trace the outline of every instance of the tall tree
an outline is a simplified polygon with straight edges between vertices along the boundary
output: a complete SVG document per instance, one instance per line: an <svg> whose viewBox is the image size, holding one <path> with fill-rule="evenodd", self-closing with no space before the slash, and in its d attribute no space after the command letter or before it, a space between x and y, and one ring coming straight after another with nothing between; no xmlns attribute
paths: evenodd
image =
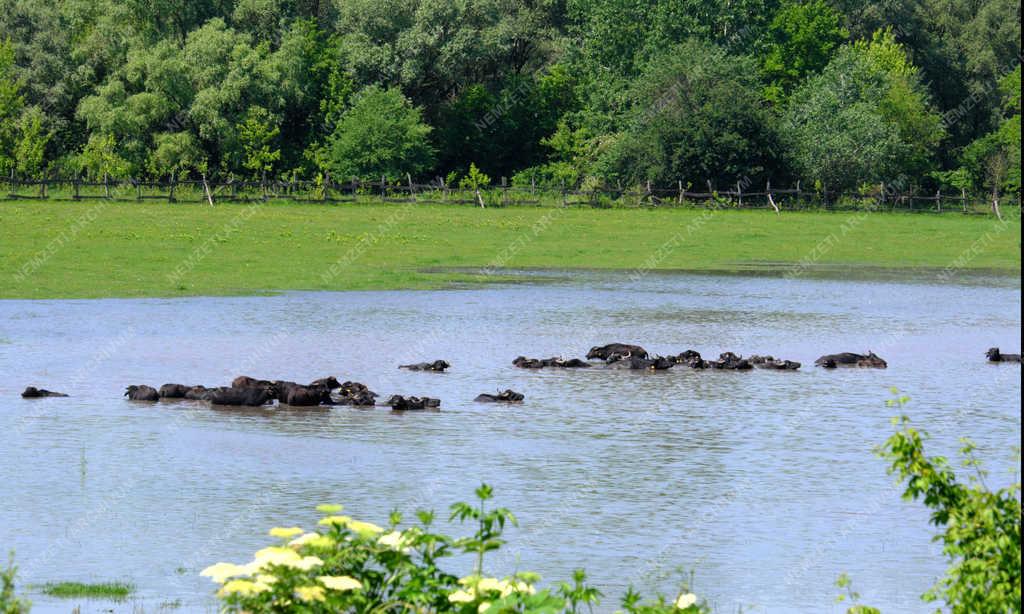
<svg viewBox="0 0 1024 614"><path fill-rule="evenodd" d="M783 128L796 169L802 176L820 181L827 188L852 188L866 182L893 181L903 173L914 178L932 169L931 154L944 135L940 117L930 106L926 91L914 67L890 31L877 32L870 42L863 41L843 46L821 74L811 78L794 92L787 109Z"/></svg>

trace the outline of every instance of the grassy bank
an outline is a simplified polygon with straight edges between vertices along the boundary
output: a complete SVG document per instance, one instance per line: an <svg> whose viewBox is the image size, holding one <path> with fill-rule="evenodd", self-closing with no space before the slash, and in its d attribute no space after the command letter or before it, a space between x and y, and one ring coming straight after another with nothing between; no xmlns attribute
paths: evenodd
<svg viewBox="0 0 1024 614"><path fill-rule="evenodd" d="M126 599L134 590L134 586L128 583L119 582L86 583L76 582L59 582L43 585L40 589L43 594L54 597L68 599L97 599L119 601Z"/></svg>
<svg viewBox="0 0 1024 614"><path fill-rule="evenodd" d="M951 266L1020 272L1020 216L1004 224L983 216L805 212L776 215L761 211L537 209L533 208L482 209L463 206L386 204L368 205L230 204L100 203L46 202L0 202L0 298L110 297L244 294L293 289L328 290L440 287L448 282L494 278L485 274L438 271L447 268L555 267L559 268L733 270L761 262L793 263L795 273L810 264L841 264L943 269Z"/></svg>

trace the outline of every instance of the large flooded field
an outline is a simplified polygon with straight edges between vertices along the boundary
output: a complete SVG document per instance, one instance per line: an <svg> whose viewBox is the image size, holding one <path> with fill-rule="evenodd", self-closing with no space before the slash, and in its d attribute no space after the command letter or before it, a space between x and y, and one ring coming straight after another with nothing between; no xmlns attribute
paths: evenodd
<svg viewBox="0 0 1024 614"><path fill-rule="evenodd" d="M670 590L693 570L695 590L723 612L836 612L834 580L846 571L865 602L892 612L929 612L919 597L946 568L923 505L904 501L873 449L892 432L891 386L913 398L903 411L934 436L928 452L954 454L960 436L971 436L993 472L989 484L1002 485L1019 467L1012 448L1020 442L1020 366L986 363L986 348L1021 351L1020 279L978 276L941 283L931 276L890 279L825 279L675 274L643 276L584 273L482 288L411 292L291 293L273 297L63 301L0 301L0 547L15 550L20 580L38 612L97 611L215 611L214 585L196 574L209 563L244 560L269 541L264 531L277 525L314 525L317 503L338 502L357 518L384 524L390 509L446 508L485 480L521 521L508 546L486 563L494 575L529 568L554 581L583 566L606 595L599 611L612 611L630 583L645 592ZM387 408L215 409L197 402L132 403L120 396L128 383L225 385L239 375L305 381L328 375L363 382L380 393L440 397L441 411L395 413ZM583 357L594 344L639 343L652 353L767 354L804 363L800 371L696 371L682 367L652 374L601 369L525 370L512 367L514 357ZM31 587L62 580L127 580L138 589L125 604L54 601ZM819 369L812 362L823 353L870 350L888 360L888 369ZM474 404L476 394L510 388L527 395L521 406ZM406 372L397 365L442 358L453 365L445 374ZM22 400L18 393L29 384L69 393L69 398Z"/></svg>

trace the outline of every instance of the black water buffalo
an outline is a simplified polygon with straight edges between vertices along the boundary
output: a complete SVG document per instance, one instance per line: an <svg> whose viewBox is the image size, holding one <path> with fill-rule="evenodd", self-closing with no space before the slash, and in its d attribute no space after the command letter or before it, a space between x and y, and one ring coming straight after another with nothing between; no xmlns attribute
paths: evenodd
<svg viewBox="0 0 1024 614"><path fill-rule="evenodd" d="M274 383L267 380L261 380L246 376L237 376L232 382L230 387L235 388L250 388L254 387L267 388L273 387Z"/></svg>
<svg viewBox="0 0 1024 614"><path fill-rule="evenodd" d="M330 390L334 390L339 388L343 385L333 376L327 376L329 377L322 378L315 380L308 385L311 386L323 386Z"/></svg>
<svg viewBox="0 0 1024 614"><path fill-rule="evenodd" d="M883 368L887 368L887 362L870 351L866 355L846 352L821 356L815 362L816 366L827 368L848 367Z"/></svg>
<svg viewBox="0 0 1024 614"><path fill-rule="evenodd" d="M615 355L622 357L632 357L647 358L648 354L646 350L640 346L636 345L616 343L600 346L595 346L590 349L586 356L587 359L597 359L606 360Z"/></svg>
<svg viewBox="0 0 1024 614"><path fill-rule="evenodd" d="M132 385L127 387L124 396L128 397L129 400L138 401L155 401L159 400L159 394L157 390L147 385Z"/></svg>
<svg viewBox="0 0 1024 614"><path fill-rule="evenodd" d="M213 390L201 385L189 387L184 396L184 398L190 400L201 400L208 401L213 392Z"/></svg>
<svg viewBox="0 0 1024 614"><path fill-rule="evenodd" d="M167 398L172 399L185 398L187 394L192 387L179 384L168 383L161 386L158 392L160 398Z"/></svg>
<svg viewBox="0 0 1024 614"><path fill-rule="evenodd" d="M63 393L51 391L30 386L21 393L22 398L33 398L56 397L67 397L68 395Z"/></svg>
<svg viewBox="0 0 1024 614"><path fill-rule="evenodd" d="M539 369L545 366L543 359L527 358L523 356L519 356L512 361L513 365L520 368L529 369Z"/></svg>
<svg viewBox="0 0 1024 614"><path fill-rule="evenodd" d="M432 362L424 362L404 365L400 365L398 369L404 369L414 371L444 372L450 365L449 363L443 360L436 360Z"/></svg>
<svg viewBox="0 0 1024 614"><path fill-rule="evenodd" d="M649 370L653 371L662 370L666 370L674 367L676 363L674 359L666 357L643 358L636 356L629 356L615 359L608 363L606 368L611 369L636 370Z"/></svg>
<svg viewBox="0 0 1024 614"><path fill-rule="evenodd" d="M395 410L421 410L431 408L439 408L441 403L439 399L427 397L418 397L414 396L406 397L399 395L393 395L383 403Z"/></svg>
<svg viewBox="0 0 1024 614"><path fill-rule="evenodd" d="M265 405L273 400L274 396L268 388L259 386L249 387L233 387L221 387L211 390L208 399L213 405L238 406L249 406L253 407Z"/></svg>
<svg viewBox="0 0 1024 614"><path fill-rule="evenodd" d="M990 362L1006 362L1021 363L1021 354L1004 354L1000 352L999 348L991 348L985 353Z"/></svg>
<svg viewBox="0 0 1024 614"><path fill-rule="evenodd" d="M287 389L284 403L293 406L314 406L322 404L334 405L329 389L324 386L312 386L292 386Z"/></svg>
<svg viewBox="0 0 1024 614"><path fill-rule="evenodd" d="M758 368L776 370L798 370L801 366L801 362L780 359L776 359L771 356L764 356L754 355L749 358L749 362Z"/></svg>
<svg viewBox="0 0 1024 614"><path fill-rule="evenodd" d="M352 392L338 397L334 402L339 405L357 406L372 406L376 404L377 393L367 390L365 391Z"/></svg>
<svg viewBox="0 0 1024 614"><path fill-rule="evenodd" d="M703 359L700 353L694 350L687 350L675 356L668 356L667 358L674 360L675 363L682 364L695 369L704 369L709 367L708 362Z"/></svg>
<svg viewBox="0 0 1024 614"><path fill-rule="evenodd" d="M566 368L589 368L591 365L581 359L576 358L564 359L560 358L552 358L544 360L545 366L549 367Z"/></svg>
<svg viewBox="0 0 1024 614"><path fill-rule="evenodd" d="M750 361L732 352L725 352L719 355L718 360L709 361L710 367L714 369L737 370L751 370L753 366Z"/></svg>
<svg viewBox="0 0 1024 614"><path fill-rule="evenodd" d="M288 393L291 388L303 386L302 385L292 381L278 380L273 382L271 390L273 397L280 402L285 404Z"/></svg>
<svg viewBox="0 0 1024 614"><path fill-rule="evenodd" d="M371 406L375 405L375 399L378 395L362 383L350 381L346 381L341 385L336 397L333 397L333 402L339 405L362 406Z"/></svg>
<svg viewBox="0 0 1024 614"><path fill-rule="evenodd" d="M359 382L347 381L340 386L341 390L341 394L346 395L361 393L369 393L375 396L379 396L373 392L365 385Z"/></svg>
<svg viewBox="0 0 1024 614"><path fill-rule="evenodd" d="M504 402L509 403L522 402L525 397L523 394L515 392L510 389L506 389L505 391L500 391L497 395L484 393L477 396L474 400L476 402Z"/></svg>
<svg viewBox="0 0 1024 614"><path fill-rule="evenodd" d="M520 356L513 360L513 365L520 368L533 369L538 369L547 367L560 368L590 368L590 364L578 358L566 359L555 357L543 359L528 358Z"/></svg>

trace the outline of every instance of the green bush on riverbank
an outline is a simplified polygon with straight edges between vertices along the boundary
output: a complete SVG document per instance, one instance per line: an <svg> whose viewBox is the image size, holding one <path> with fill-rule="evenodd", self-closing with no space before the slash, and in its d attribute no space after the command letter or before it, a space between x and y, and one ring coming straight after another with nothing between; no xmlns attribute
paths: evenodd
<svg viewBox="0 0 1024 614"><path fill-rule="evenodd" d="M808 273L817 265L881 266L930 270L940 282L963 269L994 269L1020 273L1020 216L1001 221L981 216L804 212L776 215L761 211L672 209L610 210L547 208L482 208L419 204L331 205L286 203L205 205L153 203L42 203L2 202L0 214L0 298L73 298L249 294L288 290L347 290L436 288L455 281L493 281L503 268L586 268L630 271L637 275L659 270L737 271L772 262L794 277Z"/></svg>

